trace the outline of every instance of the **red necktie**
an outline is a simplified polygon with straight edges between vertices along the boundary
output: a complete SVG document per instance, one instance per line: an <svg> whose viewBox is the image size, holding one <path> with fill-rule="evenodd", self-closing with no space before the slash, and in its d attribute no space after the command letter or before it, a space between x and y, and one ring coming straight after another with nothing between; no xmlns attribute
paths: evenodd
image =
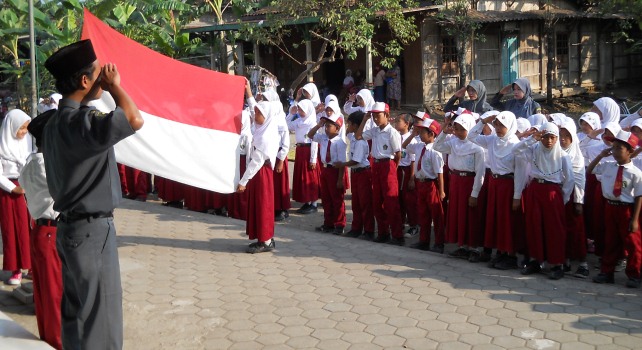
<svg viewBox="0 0 642 350"><path fill-rule="evenodd" d="M326 164L331 164L331 155L330 150L331 144L330 140L328 140L326 153L326 157L325 158Z"/></svg>
<svg viewBox="0 0 642 350"><path fill-rule="evenodd" d="M422 150L418 163L417 168L418 171L421 170L422 166L422 159L425 153L426 149L425 146Z"/></svg>
<svg viewBox="0 0 642 350"><path fill-rule="evenodd" d="M623 171L624 167L623 166L619 166L615 181L614 183L613 194L615 197L619 197L621 195L623 183Z"/></svg>

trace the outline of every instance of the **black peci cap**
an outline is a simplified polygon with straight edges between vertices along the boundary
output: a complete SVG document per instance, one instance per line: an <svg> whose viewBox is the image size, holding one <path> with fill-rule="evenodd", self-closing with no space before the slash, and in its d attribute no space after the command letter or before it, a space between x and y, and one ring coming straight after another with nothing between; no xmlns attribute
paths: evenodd
<svg viewBox="0 0 642 350"><path fill-rule="evenodd" d="M97 58L92 45L91 40L87 39L73 43L60 49L47 59L45 63L45 67L57 79L68 77L94 62Z"/></svg>

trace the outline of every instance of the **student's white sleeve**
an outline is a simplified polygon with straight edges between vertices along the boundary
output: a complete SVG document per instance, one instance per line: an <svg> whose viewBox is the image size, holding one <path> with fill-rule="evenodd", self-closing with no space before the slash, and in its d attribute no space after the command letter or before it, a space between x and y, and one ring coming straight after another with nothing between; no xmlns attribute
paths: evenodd
<svg viewBox="0 0 642 350"><path fill-rule="evenodd" d="M433 147L433 149L439 152L448 154L451 153L451 148L450 144L447 139L447 136L443 131L435 140Z"/></svg>
<svg viewBox="0 0 642 350"><path fill-rule="evenodd" d="M573 190L575 185L572 163L569 156L564 156L562 159L562 168L564 179L563 178L562 188L564 203L565 205L569 201Z"/></svg>
<svg viewBox="0 0 642 350"><path fill-rule="evenodd" d="M445 164L445 163L442 156L439 152L433 150L431 153L431 163L433 167L433 171L437 174L443 174L443 168Z"/></svg>
<svg viewBox="0 0 642 350"><path fill-rule="evenodd" d="M491 136L482 135L483 129L485 124L480 121L468 132L468 134L467 138L471 141L475 143L484 148L488 148L488 140Z"/></svg>
<svg viewBox="0 0 642 350"><path fill-rule="evenodd" d="M239 184L243 186L247 186L247 184L258 172L268 158L265 154L258 149L253 146L250 155L250 159L248 163L247 168L243 176L239 182Z"/></svg>
<svg viewBox="0 0 642 350"><path fill-rule="evenodd" d="M482 187L484 181L485 169L484 153L482 149L480 149L474 154L475 160L475 177L473 187L471 194L471 197L477 198Z"/></svg>

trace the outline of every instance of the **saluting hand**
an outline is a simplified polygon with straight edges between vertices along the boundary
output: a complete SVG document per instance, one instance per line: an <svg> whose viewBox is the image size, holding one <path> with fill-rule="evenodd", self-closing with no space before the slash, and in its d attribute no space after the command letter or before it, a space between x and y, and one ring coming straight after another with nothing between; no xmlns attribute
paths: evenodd
<svg viewBox="0 0 642 350"><path fill-rule="evenodd" d="M100 77L101 88L106 91L110 91L115 86L119 86L121 81L119 73L115 64L111 63L108 63L103 66L101 70Z"/></svg>

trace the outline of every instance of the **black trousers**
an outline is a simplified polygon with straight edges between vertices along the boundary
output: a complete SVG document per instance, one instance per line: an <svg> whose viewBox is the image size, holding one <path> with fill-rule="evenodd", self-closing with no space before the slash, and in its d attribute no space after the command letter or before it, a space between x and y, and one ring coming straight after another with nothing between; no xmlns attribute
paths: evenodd
<svg viewBox="0 0 642 350"><path fill-rule="evenodd" d="M68 223L58 221L57 249L62 263L63 293L61 308L62 342L64 350L78 349L83 350L122 349L123 343L122 291L115 230L113 218L90 218Z"/></svg>

